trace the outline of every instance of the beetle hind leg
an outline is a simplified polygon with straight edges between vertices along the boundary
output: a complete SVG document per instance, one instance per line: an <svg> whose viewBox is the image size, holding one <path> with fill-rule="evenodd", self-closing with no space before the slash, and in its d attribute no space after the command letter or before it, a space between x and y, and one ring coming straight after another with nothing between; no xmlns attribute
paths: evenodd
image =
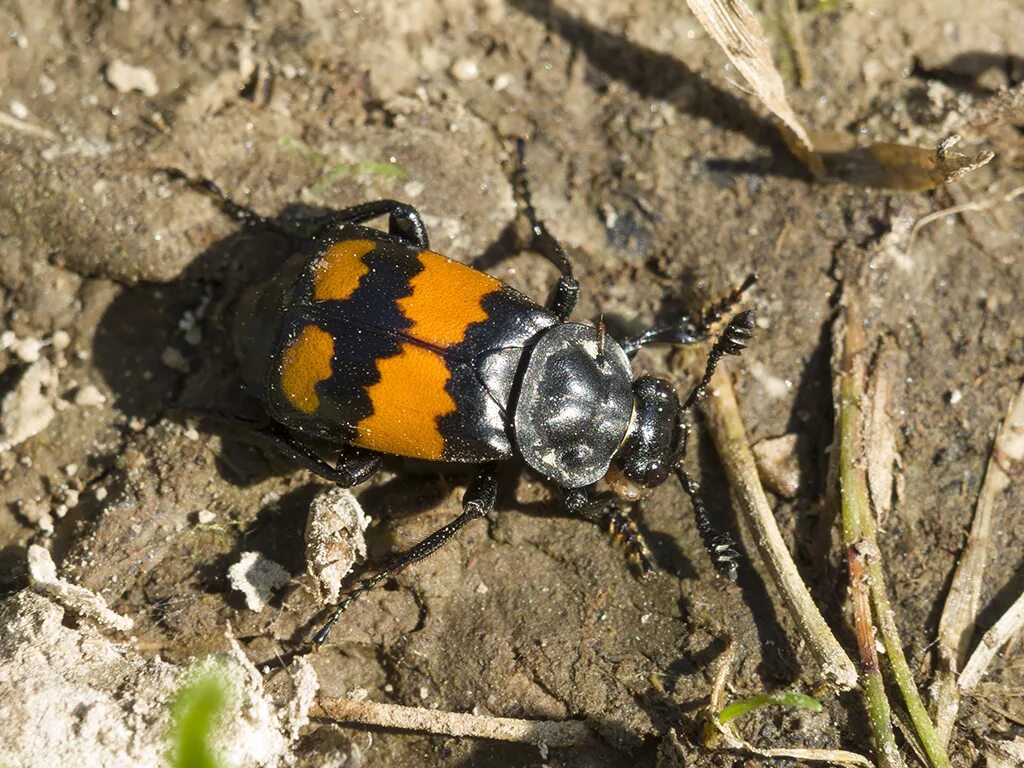
<svg viewBox="0 0 1024 768"><path fill-rule="evenodd" d="M459 517L435 531L394 560L392 564L370 577L363 580L337 604L326 622L312 639L312 645L317 648L323 645L331 630L347 607L361 595L390 578L407 566L431 555L456 536L466 524L489 513L495 505L497 492L497 482L493 465L489 464L480 470L468 487L463 499L463 512Z"/></svg>
<svg viewBox="0 0 1024 768"><path fill-rule="evenodd" d="M293 460L301 466L343 488L348 488L361 484L369 479L379 470L381 463L381 454L347 446L340 460L333 466L276 424L269 427L257 430L257 434L278 446Z"/></svg>
<svg viewBox="0 0 1024 768"><path fill-rule="evenodd" d="M316 221L314 228L319 236L331 238L334 234L330 230L339 230L349 224L361 224L384 215L388 216L389 228L388 233L404 244L426 250L429 249L429 239L426 227L418 210L411 205L394 200L382 199L361 204L335 211Z"/></svg>
<svg viewBox="0 0 1024 768"><path fill-rule="evenodd" d="M216 183L206 177L193 177L178 168L169 167L157 169L173 180L182 180L191 187L213 199L225 214L248 227L266 228L287 239L294 239L297 235L284 228L273 219L263 216L252 209L234 200L224 193Z"/></svg>

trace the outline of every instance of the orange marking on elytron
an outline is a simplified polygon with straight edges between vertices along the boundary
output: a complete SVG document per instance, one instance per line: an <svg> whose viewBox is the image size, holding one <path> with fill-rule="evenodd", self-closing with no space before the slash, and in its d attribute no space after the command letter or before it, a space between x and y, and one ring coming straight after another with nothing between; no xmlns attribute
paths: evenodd
<svg viewBox="0 0 1024 768"><path fill-rule="evenodd" d="M424 269L410 280L411 295L398 300L397 305L407 319L414 323L407 333L414 338L437 347L446 348L462 341L470 325L486 320L488 316L481 303L484 297L501 289L502 283L489 275L430 251L422 251L417 256Z"/></svg>
<svg viewBox="0 0 1024 768"><path fill-rule="evenodd" d="M369 267L363 262L363 256L374 248L375 244L370 239L337 241L323 254L313 267L313 282L314 298L319 301L348 299L358 288L361 278L369 272Z"/></svg>
<svg viewBox="0 0 1024 768"><path fill-rule="evenodd" d="M330 334L314 325L307 325L296 339L290 343L283 353L281 369L281 384L284 395L295 408L307 414L313 414L319 406L319 398L315 390L316 384L329 378L332 374L331 364L334 352L334 340Z"/></svg>
<svg viewBox="0 0 1024 768"><path fill-rule="evenodd" d="M366 389L373 407L372 415L361 420L356 426L357 436L353 444L386 453L432 460L441 459L444 448L444 440L438 429L438 419L456 410L456 403L445 389L450 373L443 359L436 353L412 343L402 342L399 354L376 361L380 380Z"/></svg>

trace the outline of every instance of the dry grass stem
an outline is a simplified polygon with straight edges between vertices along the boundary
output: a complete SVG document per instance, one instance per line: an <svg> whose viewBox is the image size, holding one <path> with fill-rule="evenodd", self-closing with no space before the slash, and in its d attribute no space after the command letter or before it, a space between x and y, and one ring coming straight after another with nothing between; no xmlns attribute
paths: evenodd
<svg viewBox="0 0 1024 768"><path fill-rule="evenodd" d="M727 704L726 695L727 686L735 659L735 644L730 640L725 650L717 661L710 699L702 733L702 743L706 748L714 750L728 750L770 759L780 758L873 768L872 762L863 755L845 750L794 748L761 749L755 746L740 737L732 723L721 724L717 716Z"/></svg>
<svg viewBox="0 0 1024 768"><path fill-rule="evenodd" d="M906 356L888 339L884 339L875 358L865 397L864 445L872 448L865 455L866 474L871 503L877 517L879 527L883 527L892 509L893 493L896 488L895 469L900 461L897 449L897 429L893 414L898 412L905 375Z"/></svg>
<svg viewBox="0 0 1024 768"><path fill-rule="evenodd" d="M940 621L938 643L938 670L933 688L933 695L938 732L943 744L948 743L959 705L960 684L957 677L974 633L989 554L996 498L1009 487L1012 476L1024 461L1024 385L1010 402L1007 414L997 433L980 492L968 540L957 565Z"/></svg>
<svg viewBox="0 0 1024 768"><path fill-rule="evenodd" d="M785 87L781 76L773 62L769 43L757 18L751 10L740 0L687 0L690 10L708 33L721 47L731 61L766 107L787 126L792 133L808 151L813 151L813 145L803 125L787 101Z"/></svg>
<svg viewBox="0 0 1024 768"><path fill-rule="evenodd" d="M542 747L562 748L577 746L594 738L585 722L572 720L562 721L517 719L450 712L344 698L320 699L320 707L325 715L337 721L460 737L476 738L527 743Z"/></svg>
<svg viewBox="0 0 1024 768"><path fill-rule="evenodd" d="M1015 188L1005 194L992 196L977 201L973 201L939 210L923 216L915 222L910 232L904 255L909 257L917 236L923 227L933 222L949 216L967 212L980 212L1002 204L1010 202L1024 193L1024 185Z"/></svg>
<svg viewBox="0 0 1024 768"><path fill-rule="evenodd" d="M48 128L36 125L20 119L0 110L0 125L6 127L23 134L50 141L59 141L61 137L59 135Z"/></svg>
<svg viewBox="0 0 1024 768"><path fill-rule="evenodd" d="M839 472L842 530L849 572L862 685L878 764L882 768L902 768L905 764L896 747L889 704L879 664L869 593L866 559L878 555L865 538L862 513L869 505L866 475L864 467L860 429L861 414L860 405L866 373L866 341L858 314L848 299L834 326L834 350L841 350L837 411L839 422Z"/></svg>
<svg viewBox="0 0 1024 768"><path fill-rule="evenodd" d="M822 676L841 690L850 690L857 682L856 668L824 620L799 574L780 533L760 480L730 380L721 367L711 381L710 396L704 400L702 407L707 419L709 428L739 506L741 518L753 533L753 539L772 580L797 624L801 637L817 662Z"/></svg>
<svg viewBox="0 0 1024 768"><path fill-rule="evenodd" d="M1000 648L1024 627L1024 593L1022 593L1013 604L985 634L965 665L958 681L961 693L971 691L981 680Z"/></svg>
<svg viewBox="0 0 1024 768"><path fill-rule="evenodd" d="M913 731L930 765L936 768L950 768L950 761L929 717L906 659L889 598L877 536L876 516L881 514L880 502L884 501L887 510L894 484L892 477L895 464L894 424L889 413L897 379L901 378L901 354L891 343L883 340L867 384L868 347L857 300L847 293L836 326L835 349L841 349L838 392L840 482L843 532L847 548L862 665L870 677L864 686L869 696L869 713L880 719L888 709L875 646L875 627L882 640L891 671L903 698ZM876 735L888 742L889 736L876 729ZM892 452L886 452L885 445L891 440ZM887 743L886 748L895 750L895 745ZM862 605L866 596L870 606Z"/></svg>
<svg viewBox="0 0 1024 768"><path fill-rule="evenodd" d="M906 191L924 191L955 181L967 173L989 162L994 154L984 151L970 157L951 150L959 137L949 137L935 149L885 142L860 147L852 136L842 133L815 130L804 125L788 103L783 80L772 59L768 40L756 16L741 0L687 0L691 11L711 37L717 42L757 96L779 121L782 136L795 156L803 162L815 177L864 186Z"/></svg>

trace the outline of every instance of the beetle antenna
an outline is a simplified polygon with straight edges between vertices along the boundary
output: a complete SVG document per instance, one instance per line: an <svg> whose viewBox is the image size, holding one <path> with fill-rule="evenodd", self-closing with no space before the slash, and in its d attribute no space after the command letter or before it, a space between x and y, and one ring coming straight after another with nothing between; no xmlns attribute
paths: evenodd
<svg viewBox="0 0 1024 768"><path fill-rule="evenodd" d="M692 391L682 407L683 412L689 410L705 396L707 388L720 360L724 357L730 355L739 355L746 347L746 343L751 337L756 317L756 312L749 310L735 316L720 335L709 353L704 374L701 381Z"/></svg>
<svg viewBox="0 0 1024 768"><path fill-rule="evenodd" d="M694 513L696 526L716 571L719 575L735 581L737 573L737 562L740 557L729 534L720 532L714 524L700 495L700 486L688 473L684 464L687 440L690 432L690 425L683 417L681 411L678 424L679 434L679 443L675 452L673 469L680 483L690 499Z"/></svg>
<svg viewBox="0 0 1024 768"><path fill-rule="evenodd" d="M681 462L674 467L677 477L690 499L694 511L696 526L714 567L718 574L732 581L736 580L740 555L736 550L732 538L726 533L720 532L712 521L700 495L700 486L691 477Z"/></svg>

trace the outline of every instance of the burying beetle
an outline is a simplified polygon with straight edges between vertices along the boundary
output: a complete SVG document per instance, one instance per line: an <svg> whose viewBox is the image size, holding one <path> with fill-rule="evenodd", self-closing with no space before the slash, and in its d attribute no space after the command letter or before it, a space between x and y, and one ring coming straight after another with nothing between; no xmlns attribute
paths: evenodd
<svg viewBox="0 0 1024 768"><path fill-rule="evenodd" d="M271 278L247 290L239 304L234 327L234 342L246 388L260 400L276 426L264 433L282 445L302 466L346 488L364 482L378 470L383 455L479 466L462 500L463 512L355 587L337 606L312 641L319 647L349 602L406 566L432 554L468 523L491 512L497 496L495 464L518 460L563 490L566 509L581 518L607 526L646 576L653 572L644 542L624 510L675 472L694 505L698 527L719 572L735 574L735 554L727 537L716 535L694 484L681 464L688 431L685 415L703 395L720 358L743 350L755 323L752 310L734 316L709 351L703 378L682 404L669 381L648 376L633 379L630 360L645 344L683 345L704 341L755 280L753 274L696 320L687 317L620 342L608 335L603 326L568 322L580 292L569 258L535 213L526 177L523 144L520 140L517 185L531 228L530 249L549 261L562 273L545 307L489 275L430 250L427 231L415 207L384 199L332 212L317 222L314 236L300 236L228 198L213 182L169 171L214 197L226 213L247 226L270 228L289 239L294 250ZM307 437L343 448L333 467L302 442ZM365 226L365 222L387 214L388 232ZM595 490L602 479L611 490Z"/></svg>

